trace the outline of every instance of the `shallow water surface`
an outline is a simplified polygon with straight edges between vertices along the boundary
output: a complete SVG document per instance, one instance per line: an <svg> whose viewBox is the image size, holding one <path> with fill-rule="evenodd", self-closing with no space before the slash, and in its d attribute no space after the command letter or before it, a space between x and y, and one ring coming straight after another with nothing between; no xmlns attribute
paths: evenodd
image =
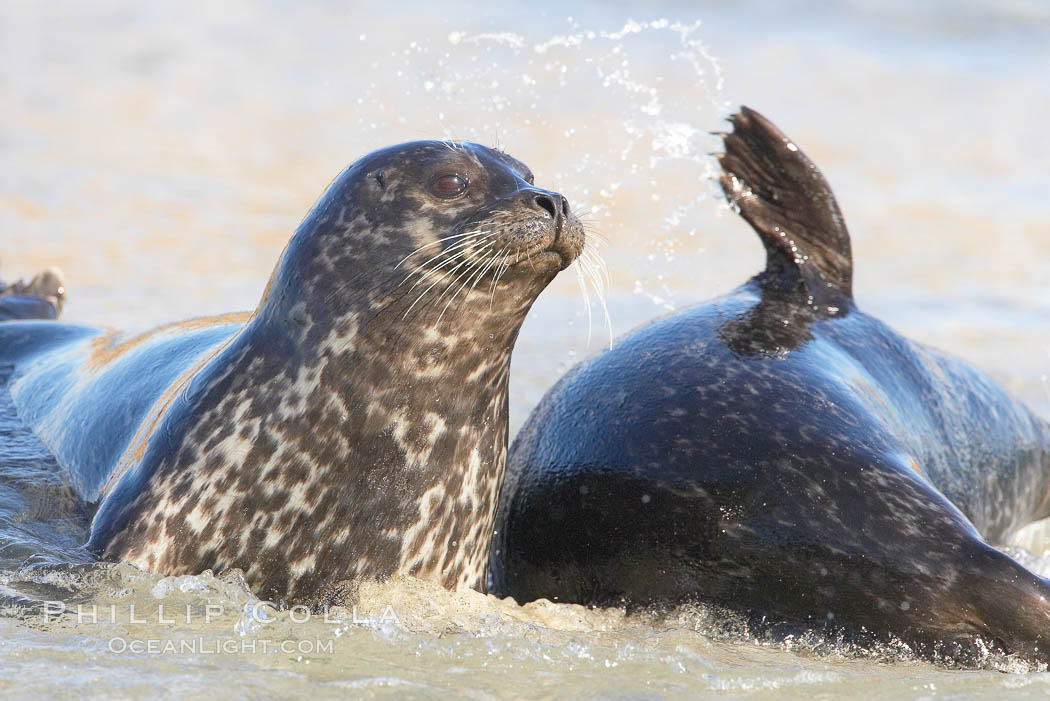
<svg viewBox="0 0 1050 701"><path fill-rule="evenodd" d="M723 117L742 102L762 111L804 148L833 184L853 236L857 303L912 337L948 349L976 363L1045 416L1050 411L1050 140L1044 135L1050 106L1050 10L1039 2L889 3L664 3L641 12L637 5L598 3L491 6L486 16L457 3L364 9L333 3L183 3L176 9L106 0L100 3L13 3L0 8L0 155L0 274L10 279L55 264L66 272L70 294L65 320L139 330L170 320L253 308L289 235L326 184L353 158L390 143L421 138L463 138L499 145L531 166L540 185L562 191L596 234L610 277L606 300L614 337L649 318L728 291L763 265L756 236L722 204L709 178ZM61 481L28 438L17 457L6 456L0 494L0 595L11 608L0 618L1 688L5 698L86 695L153 698L158 687L189 698L212 697L220 687L246 697L551 698L564 696L642 698L708 695L731 698L1040 697L1050 692L1050 676L1010 660L988 659L985 671L959 671L912 660L902 648L865 652L819 638L774 644L726 625L720 614L695 607L657 618L546 603L521 607L470 592L455 595L411 580L362 587L355 602L323 619L263 608L231 577L164 578L124 568L51 568L39 562L77 560L75 510L43 522L38 503L60 501ZM572 269L543 294L523 328L512 363L512 432L560 373L610 340L601 304L585 307ZM1039 536L1014 553L1036 571L1050 573ZM16 489L28 479L41 485L35 502ZM33 607L31 601L63 601L64 614Z"/></svg>

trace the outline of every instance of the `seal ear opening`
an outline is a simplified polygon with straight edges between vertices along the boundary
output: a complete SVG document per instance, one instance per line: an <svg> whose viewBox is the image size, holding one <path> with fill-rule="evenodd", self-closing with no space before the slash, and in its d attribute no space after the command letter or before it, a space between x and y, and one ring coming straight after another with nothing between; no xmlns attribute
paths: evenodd
<svg viewBox="0 0 1050 701"><path fill-rule="evenodd" d="M758 112L742 105L740 112L731 116L732 132L722 135L725 152L716 156L723 171L719 181L728 201L739 208L739 213L757 232L767 251L767 274L779 275L788 270L797 270L806 282L811 296L818 300L826 299L831 289L852 300L852 259L849 235L841 213L830 187L819 170L794 143Z"/></svg>

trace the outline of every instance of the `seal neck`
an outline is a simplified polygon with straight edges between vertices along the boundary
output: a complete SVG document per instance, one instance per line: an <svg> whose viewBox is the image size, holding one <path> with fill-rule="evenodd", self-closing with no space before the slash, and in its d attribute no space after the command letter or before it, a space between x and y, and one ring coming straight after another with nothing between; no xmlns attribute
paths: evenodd
<svg viewBox="0 0 1050 701"><path fill-rule="evenodd" d="M444 311L444 303L409 309L415 295L390 295L354 305L336 317L328 307L279 304L263 306L232 345L195 379L180 417L169 417L180 441L212 485L244 484L245 492L223 503L225 511L207 516L210 523L228 523L214 562L201 557L206 548L185 548L169 571L241 566L252 589L276 600L317 601L327 598L331 582L409 575L436 581L448 589L483 588L496 504L506 462L508 430L508 384L511 349L535 294L520 286L492 300L487 290L466 295ZM246 540L262 505L274 510L274 493L283 494L274 518L289 520L287 531L267 538L279 540L265 566L249 558L237 544ZM158 500L164 501L165 472L175 476L179 455L156 467ZM224 437L215 416L235 417L237 438ZM213 448L222 439L234 444Z"/></svg>

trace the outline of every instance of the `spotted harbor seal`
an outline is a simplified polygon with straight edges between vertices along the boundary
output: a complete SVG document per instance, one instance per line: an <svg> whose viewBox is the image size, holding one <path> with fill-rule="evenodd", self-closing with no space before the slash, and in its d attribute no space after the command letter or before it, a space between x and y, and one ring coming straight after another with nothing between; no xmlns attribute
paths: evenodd
<svg viewBox="0 0 1050 701"><path fill-rule="evenodd" d="M83 501L96 505L87 547L104 558L170 574L239 568L255 592L274 601L311 602L325 596L333 582L405 574L436 581L448 588L483 587L495 502L506 460L509 361L518 331L537 294L584 249L584 230L562 195L536 187L526 165L499 151L472 143L416 142L377 151L353 163L331 184L292 236L254 313L188 321L129 338L91 328L53 322L18 321L0 324L0 385L23 423L53 454Z"/></svg>
<svg viewBox="0 0 1050 701"><path fill-rule="evenodd" d="M572 369L541 401L512 445L491 560L493 590L523 602L539 598L588 604L669 604L698 600L736 609L755 619L897 637L925 650L990 640L1005 650L1050 660L1050 585L987 543L999 543L1022 525L1050 515L1050 427L988 378L957 359L904 338L853 303L850 237L831 190L814 164L766 119L744 107L724 137L721 184L728 198L759 235L767 252L766 270L729 295L658 320L627 335L612 349Z"/></svg>

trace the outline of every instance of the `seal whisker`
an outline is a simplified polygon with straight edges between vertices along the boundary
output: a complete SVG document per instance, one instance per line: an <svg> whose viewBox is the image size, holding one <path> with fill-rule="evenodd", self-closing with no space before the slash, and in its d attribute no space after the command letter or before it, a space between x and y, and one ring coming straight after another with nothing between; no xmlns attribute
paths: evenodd
<svg viewBox="0 0 1050 701"><path fill-rule="evenodd" d="M609 279L607 271L604 267L604 262L593 248L592 250L585 250L579 259L583 273L589 280L595 291L596 296L601 306L606 327L609 334L609 347L612 348L614 338L611 317L608 310L606 291L609 286ZM589 334L588 343L590 338Z"/></svg>
<svg viewBox="0 0 1050 701"><path fill-rule="evenodd" d="M441 243L447 241L469 236L487 231L486 229L478 228L462 232L441 237L432 242L423 245L413 251L414 253L424 249Z"/></svg>
<svg viewBox="0 0 1050 701"><path fill-rule="evenodd" d="M439 279L435 281L423 291L409 307L402 318L407 318L408 315L416 305L427 293L448 276L453 274L463 266L467 264L471 261L471 257L467 257L453 268L447 271ZM487 246L492 244L487 244Z"/></svg>
<svg viewBox="0 0 1050 701"><path fill-rule="evenodd" d="M609 240L607 236L594 228L592 224L583 221L588 239L591 244L608 244Z"/></svg>
<svg viewBox="0 0 1050 701"><path fill-rule="evenodd" d="M580 272L588 287L593 287L598 303L601 307L605 324L610 336L610 348L612 344L612 335L611 322L606 303L605 288L601 282L600 278L595 272L595 267L592 259L589 258L580 260ZM588 319L591 320L590 311L588 308ZM590 333L588 335L588 347L591 338ZM587 303L589 308L590 300L588 296Z"/></svg>
<svg viewBox="0 0 1050 701"><path fill-rule="evenodd" d="M506 268L506 262L510 256L509 247L505 247L501 253L503 257L496 269L496 271L493 277L490 293L490 310L493 304L495 289Z"/></svg>
<svg viewBox="0 0 1050 701"><path fill-rule="evenodd" d="M427 280L436 272L465 255L469 256L471 249L469 244L476 244L491 237L491 232L469 239L465 239L454 246L439 253L411 270L398 285L399 287L418 275L419 279L408 289L411 291ZM430 266L434 261L440 261L436 265Z"/></svg>
<svg viewBox="0 0 1050 701"><path fill-rule="evenodd" d="M482 260L477 263L472 270L468 270L463 276L463 282L448 301L435 322L435 327L439 324L445 313L455 300L460 293L467 285L471 280L483 273L486 268L493 259L489 259L488 261ZM473 286L469 289L473 290Z"/></svg>
<svg viewBox="0 0 1050 701"><path fill-rule="evenodd" d="M611 334L611 322L608 311L606 301L606 292L610 285L610 280L607 269L604 266L604 262L595 254L584 260L586 266L585 270L588 270L590 278L604 310L604 314Z"/></svg>
<svg viewBox="0 0 1050 701"><path fill-rule="evenodd" d="M499 259L500 251L490 258L489 262L477 277L468 292L468 296L473 292L477 285L488 271L488 270L492 269L495 262Z"/></svg>
<svg viewBox="0 0 1050 701"><path fill-rule="evenodd" d="M477 264L484 263L486 259L483 254L486 250L495 245L496 241L494 240L477 249L471 249L463 260L454 270L463 269L458 271L450 282L437 298L438 301L443 298L462 280L473 272ZM466 264L465 268L462 267Z"/></svg>
<svg viewBox="0 0 1050 701"><path fill-rule="evenodd" d="M424 268L432 263L441 259L446 256L450 256L456 251L455 255L461 255L463 252L473 250L472 247L486 240L494 237L496 233L490 233L462 241L442 251L418 266Z"/></svg>
<svg viewBox="0 0 1050 701"><path fill-rule="evenodd" d="M440 244L446 241L452 240L460 238L474 236L474 235L487 232L489 230L476 229L468 232L443 237L419 247L414 250L398 262L395 268L399 267L416 254L426 249Z"/></svg>
<svg viewBox="0 0 1050 701"><path fill-rule="evenodd" d="M461 248L452 255L448 255L448 251L445 251L421 265L417 271L413 271L401 284L411 278L413 274L423 274L423 277L409 289L413 289L426 280L425 273L437 272L445 266L464 256L468 258L479 249L468 247ZM477 244L492 237L488 234L470 243ZM425 267L430 263L443 257L441 256L447 256L437 264L429 268Z"/></svg>
<svg viewBox="0 0 1050 701"><path fill-rule="evenodd" d="M486 261L486 259L477 260L471 259L470 264L463 270L458 273L455 277L436 298L431 304L439 303L456 287L455 291L451 296L435 322L434 327L436 327L447 310L461 290L468 284L473 275Z"/></svg>
<svg viewBox="0 0 1050 701"><path fill-rule="evenodd" d="M447 257L432 267L421 267L411 272L400 284L403 284L414 276L419 276L419 278L409 289L409 291L413 290L421 284L432 278L433 275L441 272L443 268L464 258L469 259L474 249L467 248L459 251L454 254Z"/></svg>
<svg viewBox="0 0 1050 701"><path fill-rule="evenodd" d="M596 244L608 245L610 241L607 235L590 223L585 223L585 228L588 238L592 239L591 243Z"/></svg>
<svg viewBox="0 0 1050 701"><path fill-rule="evenodd" d="M598 246L593 246L583 251L580 257L586 257L594 266L600 275L605 288L611 287L611 280L607 266L599 251Z"/></svg>
<svg viewBox="0 0 1050 701"><path fill-rule="evenodd" d="M577 259L573 265L581 294L583 298L584 306L587 314L588 324L588 329L586 347L590 347L592 332L593 321L590 301L588 291L588 285L582 270L584 263L582 256Z"/></svg>
<svg viewBox="0 0 1050 701"><path fill-rule="evenodd" d="M596 278L596 284L600 286L604 291L611 287L611 280L610 275L604 261L596 255L588 258L588 262L594 267Z"/></svg>
<svg viewBox="0 0 1050 701"><path fill-rule="evenodd" d="M592 212L588 212L583 214L577 214L577 217L584 226L588 239L593 239L604 244L609 244L609 237L600 229L595 224L590 218Z"/></svg>
<svg viewBox="0 0 1050 701"><path fill-rule="evenodd" d="M508 247L503 248L502 259L497 267L494 275L490 292L490 309L494 300L495 290L498 285L499 281L508 267L507 263L511 255L508 245Z"/></svg>
<svg viewBox="0 0 1050 701"><path fill-rule="evenodd" d="M514 263L509 261L511 253L508 250L507 258L500 273L500 276L504 275ZM517 260L517 251L515 251L515 263Z"/></svg>
<svg viewBox="0 0 1050 701"><path fill-rule="evenodd" d="M471 237L463 238L447 247L430 259L421 264L422 267L439 258L443 255L451 252L459 248L463 248L495 234L493 230L478 230L470 233Z"/></svg>

